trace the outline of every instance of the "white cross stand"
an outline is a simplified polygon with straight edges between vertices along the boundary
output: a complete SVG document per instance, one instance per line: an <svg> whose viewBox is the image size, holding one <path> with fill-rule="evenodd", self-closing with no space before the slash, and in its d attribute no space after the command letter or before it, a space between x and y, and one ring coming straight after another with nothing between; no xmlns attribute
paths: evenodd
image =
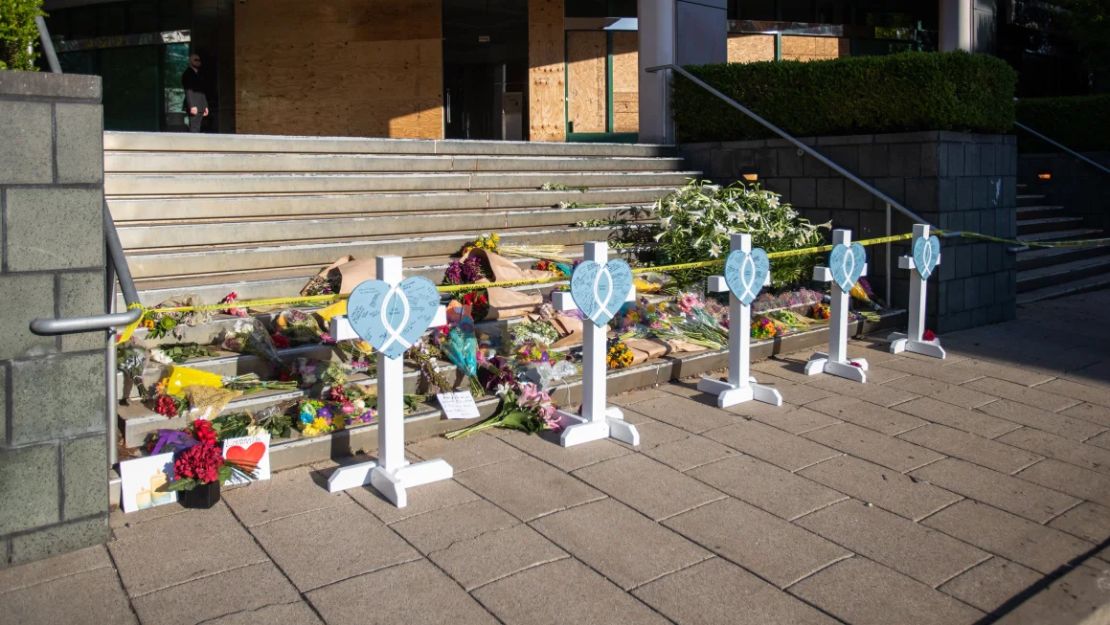
<svg viewBox="0 0 1110 625"><path fill-rule="evenodd" d="M610 437L635 446L639 445L640 437L635 426L624 421L623 414L617 407L606 405L606 340L608 325L604 322L600 327L587 318L584 323L583 358L583 399L581 415L559 410L558 414L565 425L561 435L561 443L564 448ZM607 263L608 247L606 242L586 242L585 247L584 262L593 261L604 267ZM562 311L579 309L570 292L553 293L552 300L556 309ZM635 300L635 287L629 287L627 294L614 294L620 304Z"/></svg>
<svg viewBox="0 0 1110 625"><path fill-rule="evenodd" d="M906 333L897 332L890 334L888 338L891 342L890 352L895 354L907 351L941 359L947 357L938 337L928 341L923 339L926 308L927 280L940 261L939 240L934 244L930 234L930 226L926 224L914 224L913 229L913 255L899 257L899 268L911 270L910 277L910 297L908 315L908 328Z"/></svg>
<svg viewBox="0 0 1110 625"><path fill-rule="evenodd" d="M407 489L434 482L449 479L453 476L453 468L441 458L411 464L404 456L403 357L389 358L379 348L377 365L378 425L378 447L377 460L339 468L328 479L328 492L335 492L369 484L400 509L407 506ZM378 278L392 289L402 282L402 258L395 256L378 256L376 269ZM336 340L360 338L347 316L338 316L332 319L331 331ZM429 325L446 325L445 309L439 305ZM392 340L403 340L392 328ZM419 330L421 335L426 327Z"/></svg>
<svg viewBox="0 0 1110 625"><path fill-rule="evenodd" d="M729 320L729 373L727 382L711 378L702 378L697 385L700 391L716 395L718 406L724 408L748 401L754 400L778 406L782 405L782 394L776 389L755 383L755 378L750 376L751 302L763 286L770 285L769 272L759 284L745 285L747 291L742 294L748 303L743 302L730 288L724 276L711 276L708 281L708 290L712 292L730 291ZM752 251L750 234L733 234L730 239L732 251L740 250L749 259Z"/></svg>
<svg viewBox="0 0 1110 625"><path fill-rule="evenodd" d="M810 375L825 373L860 382L866 382L867 361L863 359L848 359L847 348L849 305L849 294L834 277L834 268L837 275L846 271L844 262L836 266L832 261L834 254L839 255L835 247L830 256L830 267L819 266L814 268L813 277L814 281L831 282L831 297L828 353L815 352L805 366L805 374ZM852 284L867 273L866 258L856 258L854 254L846 254L851 264L847 269ZM833 232L833 246L843 245L851 251L851 231L843 229L838 229ZM857 245L856 249L863 250Z"/></svg>

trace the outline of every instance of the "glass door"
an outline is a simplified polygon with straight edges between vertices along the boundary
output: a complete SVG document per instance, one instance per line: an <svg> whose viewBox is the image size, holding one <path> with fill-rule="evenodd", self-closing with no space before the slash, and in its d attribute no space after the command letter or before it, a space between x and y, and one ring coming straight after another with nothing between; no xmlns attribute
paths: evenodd
<svg viewBox="0 0 1110 625"><path fill-rule="evenodd" d="M636 142L638 134L638 33L634 31L570 30L566 32L566 125L568 141Z"/></svg>

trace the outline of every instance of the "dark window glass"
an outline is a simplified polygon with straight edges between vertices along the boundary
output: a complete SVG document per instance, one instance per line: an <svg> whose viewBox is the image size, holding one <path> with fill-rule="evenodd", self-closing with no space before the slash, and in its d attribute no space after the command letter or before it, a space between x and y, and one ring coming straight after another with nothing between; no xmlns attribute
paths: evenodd
<svg viewBox="0 0 1110 625"><path fill-rule="evenodd" d="M158 10L156 2L131 2L128 7L128 25L130 33L147 33L159 31L158 18Z"/></svg>
<svg viewBox="0 0 1110 625"><path fill-rule="evenodd" d="M93 6L87 6L70 9L70 38L74 39L91 38L97 36L97 7Z"/></svg>
<svg viewBox="0 0 1110 625"><path fill-rule="evenodd" d="M160 20L159 31L166 31L186 29L190 29L191 19L189 0L163 0L160 4Z"/></svg>
<svg viewBox="0 0 1110 625"><path fill-rule="evenodd" d="M777 19L775 0L738 0L736 5L737 19L746 20L765 20L772 21Z"/></svg>
<svg viewBox="0 0 1110 625"><path fill-rule="evenodd" d="M810 22L815 21L814 6L813 0L779 0L779 18L781 21L796 22Z"/></svg>
<svg viewBox="0 0 1110 625"><path fill-rule="evenodd" d="M565 13L566 17L635 17L637 13L637 0L566 0Z"/></svg>
<svg viewBox="0 0 1110 625"><path fill-rule="evenodd" d="M70 10L63 9L50 12L45 19L50 36L57 39L71 39L69 25L69 20Z"/></svg>
<svg viewBox="0 0 1110 625"><path fill-rule="evenodd" d="M98 23L97 34L100 36L113 36L122 35L127 33L127 14L126 5L122 3L98 5Z"/></svg>

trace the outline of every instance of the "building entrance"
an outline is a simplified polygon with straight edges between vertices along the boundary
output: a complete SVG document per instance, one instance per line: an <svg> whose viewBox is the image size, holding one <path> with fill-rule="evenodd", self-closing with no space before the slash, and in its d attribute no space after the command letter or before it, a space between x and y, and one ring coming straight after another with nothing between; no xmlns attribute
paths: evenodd
<svg viewBox="0 0 1110 625"><path fill-rule="evenodd" d="M445 137L450 138L471 139L524 140L525 136L528 39L527 3L516 0L443 0L444 43L444 83Z"/></svg>

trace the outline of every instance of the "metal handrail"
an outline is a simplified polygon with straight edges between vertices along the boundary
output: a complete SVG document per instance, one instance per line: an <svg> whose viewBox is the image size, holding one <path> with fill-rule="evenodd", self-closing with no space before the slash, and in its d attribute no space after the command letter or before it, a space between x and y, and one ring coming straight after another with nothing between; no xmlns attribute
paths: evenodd
<svg viewBox="0 0 1110 625"><path fill-rule="evenodd" d="M40 41L47 59L48 65L52 73L62 73L55 49L43 17L40 15L35 17L35 22L39 33Z"/></svg>
<svg viewBox="0 0 1110 625"><path fill-rule="evenodd" d="M867 192L911 219L915 223L932 225L930 222L888 195L863 180L856 175L762 117L679 66L672 64L665 64L646 68L644 71L653 73L663 70L672 70L699 86L806 153L843 176Z"/></svg>
<svg viewBox="0 0 1110 625"><path fill-rule="evenodd" d="M107 251L105 278L104 306L108 314L72 318L50 319L36 319L31 321L30 328L33 333L41 335L50 335L105 331L105 406L107 462L109 468L118 462L118 429L117 425L118 391L116 384L117 368L117 328L128 326L139 320L143 313L131 273L125 258L119 236L106 202L102 202L102 214L103 234ZM62 71L46 24L42 17L38 16L35 20L51 72L61 75ZM116 305L115 286L117 281L129 310L124 313L112 313Z"/></svg>
<svg viewBox="0 0 1110 625"><path fill-rule="evenodd" d="M125 258L119 236L106 205L103 211L104 236L109 258L109 270L114 271L125 301L129 307L128 312L68 318L36 318L30 322L30 328L33 333L46 336L101 331L127 326L138 320L142 313L136 289Z"/></svg>
<svg viewBox="0 0 1110 625"><path fill-rule="evenodd" d="M1110 169L1088 157L1054 140L1022 123L1015 121L1014 126L1031 134L1043 141L1096 168L1105 173L1110 174Z"/></svg>

